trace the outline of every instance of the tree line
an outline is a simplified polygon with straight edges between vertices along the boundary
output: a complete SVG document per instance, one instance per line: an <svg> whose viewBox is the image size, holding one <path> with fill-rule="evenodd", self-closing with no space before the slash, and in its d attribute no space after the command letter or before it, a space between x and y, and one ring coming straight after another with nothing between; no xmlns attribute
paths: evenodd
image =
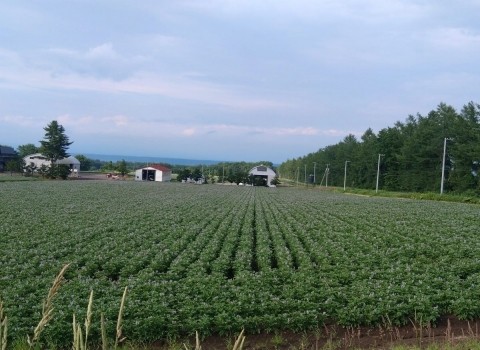
<svg viewBox="0 0 480 350"><path fill-rule="evenodd" d="M458 112L451 106L441 102L435 110L431 110L427 115L409 115L405 122L396 122L394 126L385 128L376 133L369 127L358 140L353 134L348 135L339 143L322 148L316 152L297 158L285 161L278 168L281 177L304 183L312 182L313 176L316 184L327 184L333 186L344 186L371 189L376 188L377 180L380 189L394 191L417 192L435 192L440 190L442 181L442 171L444 175L443 186L444 190L454 193L468 193L480 195L479 167L480 163L480 105L470 101Z"/></svg>
<svg viewBox="0 0 480 350"><path fill-rule="evenodd" d="M241 184L240 183L256 185L260 185L257 178L250 176L249 172L252 168L261 164L273 169L273 163L269 161L261 161L257 162L220 162L212 165L198 166L185 166L177 165L172 168L172 172L177 174L177 181L184 181L190 178L197 182L200 179L204 179L205 183L213 183L217 182ZM279 184L278 179L275 179L274 184Z"/></svg>
<svg viewBox="0 0 480 350"><path fill-rule="evenodd" d="M10 172L19 172L26 176L37 174L47 178L66 178L71 173L68 166L54 163L69 156L68 149L72 143L66 134L64 127L54 120L44 128L45 134L44 139L40 141L40 146L30 143L18 146L15 157L11 157L6 164L6 170ZM202 178L203 183L212 183L219 182L256 184L257 179L248 174L253 167L261 164L273 168L273 164L267 160L259 162L220 162L213 165L204 165L190 166L162 164L171 169L179 181L190 179L197 181ZM115 162L88 158L84 155L78 154L74 156L80 161L82 171L89 171L121 174L122 176L148 165L147 163L130 162L123 160ZM24 158L29 155L40 153L52 164L38 167L33 163L25 162ZM273 184L278 184L277 178Z"/></svg>

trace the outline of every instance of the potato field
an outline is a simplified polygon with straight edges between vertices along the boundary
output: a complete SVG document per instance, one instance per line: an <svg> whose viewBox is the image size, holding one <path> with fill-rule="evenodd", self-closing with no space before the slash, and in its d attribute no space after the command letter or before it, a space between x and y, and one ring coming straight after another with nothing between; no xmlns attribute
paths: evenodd
<svg viewBox="0 0 480 350"><path fill-rule="evenodd" d="M41 181L0 183L0 295L9 323L9 336L13 339L31 334L41 316L42 303L55 276L66 263L72 263L65 276L66 280L54 302L54 316L44 333L49 342L67 345L71 343L72 314L81 320L85 317L89 294L93 289L94 337L98 339L100 312L105 313L109 333L113 334L123 288L128 287L124 316L124 333L130 340L149 341L199 333L204 335L237 333L243 328L249 333L290 329L299 331L327 324L354 325L376 325L387 320L393 324L434 322L442 315L455 315L460 318L478 318L480 314L480 208L474 205L355 196L318 190L120 181Z"/></svg>

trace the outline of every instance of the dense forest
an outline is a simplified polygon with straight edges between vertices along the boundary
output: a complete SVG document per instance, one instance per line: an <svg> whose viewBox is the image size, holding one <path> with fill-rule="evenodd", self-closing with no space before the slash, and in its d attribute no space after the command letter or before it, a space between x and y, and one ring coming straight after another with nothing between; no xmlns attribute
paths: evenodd
<svg viewBox="0 0 480 350"><path fill-rule="evenodd" d="M452 106L442 103L426 115L411 115L403 122L398 122L393 126L380 130L376 135L370 128L366 130L359 140L353 135L348 135L339 143L320 149L316 152L282 163L278 169L281 177L304 183L311 183L315 171L315 183L331 186L345 186L350 187L376 189L378 173L378 185L380 189L394 191L435 192L440 191L442 179L442 168L444 164L444 182L443 187L445 192L480 194L480 184L478 172L480 157L480 104L469 102L458 113Z"/></svg>

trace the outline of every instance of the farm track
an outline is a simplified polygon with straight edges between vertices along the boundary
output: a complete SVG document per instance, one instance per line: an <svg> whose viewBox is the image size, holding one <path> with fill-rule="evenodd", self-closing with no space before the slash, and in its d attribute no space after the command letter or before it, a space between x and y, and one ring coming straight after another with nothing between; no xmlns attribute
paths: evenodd
<svg viewBox="0 0 480 350"><path fill-rule="evenodd" d="M130 287L125 316L125 332L131 340L146 341L175 337L194 333L226 335L244 328L250 333L285 330L302 331L330 323L347 326L384 324L386 318L394 325L416 322L434 322L446 314L462 318L480 317L480 247L478 206L447 203L346 196L327 192L213 185L197 185L101 181L49 181L0 184L0 233L0 297L4 302L12 337L28 334L41 312L41 302L54 276L65 263L71 263L61 293L56 300L56 315L45 335L61 344L70 332L72 313L84 318L89 291L94 290L94 317L98 320L100 311L104 311L112 334L119 302L124 286Z"/></svg>

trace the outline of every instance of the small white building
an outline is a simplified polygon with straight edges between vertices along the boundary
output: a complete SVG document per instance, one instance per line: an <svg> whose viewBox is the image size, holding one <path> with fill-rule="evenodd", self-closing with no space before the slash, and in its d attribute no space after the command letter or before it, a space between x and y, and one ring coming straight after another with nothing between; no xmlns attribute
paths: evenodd
<svg viewBox="0 0 480 350"><path fill-rule="evenodd" d="M135 170L135 181L153 181L166 182L171 181L171 177L172 173L171 169L165 166L157 164L155 164L139 169Z"/></svg>
<svg viewBox="0 0 480 350"><path fill-rule="evenodd" d="M37 169L44 165L50 167L51 165L51 161L47 159L44 155L40 153L35 153L37 154L32 154L27 156L23 158L25 162L25 165L30 166L35 169ZM70 157L63 158L56 161L55 164L59 164L68 165L72 176L78 176L80 169L81 164L79 160L72 156L68 156Z"/></svg>
<svg viewBox="0 0 480 350"><path fill-rule="evenodd" d="M277 176L274 170L268 167L263 165L260 165L253 168L249 171L249 175L254 177L257 184L260 182L263 185L270 187L274 187L276 186L271 184L272 180Z"/></svg>

